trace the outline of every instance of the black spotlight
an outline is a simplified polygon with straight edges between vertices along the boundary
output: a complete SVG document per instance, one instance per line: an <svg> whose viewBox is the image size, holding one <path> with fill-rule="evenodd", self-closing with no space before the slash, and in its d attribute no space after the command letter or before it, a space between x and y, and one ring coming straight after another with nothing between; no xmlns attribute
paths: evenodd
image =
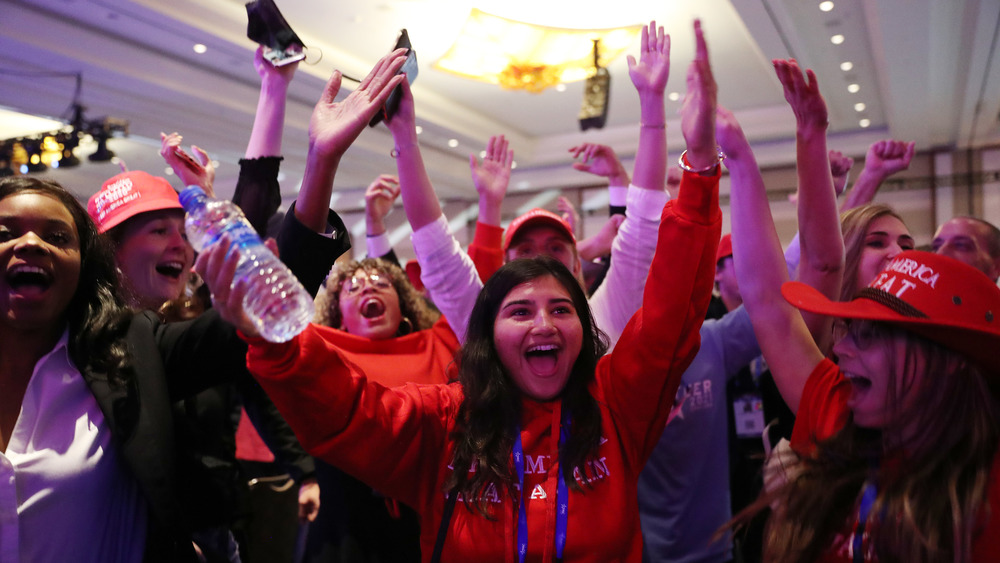
<svg viewBox="0 0 1000 563"><path fill-rule="evenodd" d="M101 131L93 134L94 138L97 142L98 146L96 151L87 158L92 162L109 162L116 154L107 147L107 142L110 137L110 133L106 131Z"/></svg>

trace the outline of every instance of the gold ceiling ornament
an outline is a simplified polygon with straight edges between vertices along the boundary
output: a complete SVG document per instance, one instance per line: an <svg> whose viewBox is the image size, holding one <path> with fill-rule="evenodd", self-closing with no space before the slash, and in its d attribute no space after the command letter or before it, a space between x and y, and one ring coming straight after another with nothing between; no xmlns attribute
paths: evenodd
<svg viewBox="0 0 1000 563"><path fill-rule="evenodd" d="M583 80L593 75L595 71L593 52L595 39L600 41L599 67L605 67L628 48L634 45L642 29L642 25L608 29L568 29L542 26L503 18L473 8L452 47L434 64L435 68L470 78L499 85L508 89L521 89L536 93L561 83Z"/></svg>

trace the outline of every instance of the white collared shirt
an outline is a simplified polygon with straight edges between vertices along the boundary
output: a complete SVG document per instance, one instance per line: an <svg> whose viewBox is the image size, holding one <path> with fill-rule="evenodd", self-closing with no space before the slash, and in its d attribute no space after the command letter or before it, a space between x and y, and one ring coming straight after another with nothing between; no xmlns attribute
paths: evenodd
<svg viewBox="0 0 1000 563"><path fill-rule="evenodd" d="M28 385L5 453L0 453L0 563L89 562L96 563L142 561L148 517L146 504L135 481L124 465L103 414L79 371L69 359L66 331L56 346L38 361Z"/></svg>

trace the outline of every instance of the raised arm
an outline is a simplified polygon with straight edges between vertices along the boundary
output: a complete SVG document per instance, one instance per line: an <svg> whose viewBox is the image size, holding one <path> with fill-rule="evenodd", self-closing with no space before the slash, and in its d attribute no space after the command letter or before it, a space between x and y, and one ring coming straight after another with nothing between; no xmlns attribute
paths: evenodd
<svg viewBox="0 0 1000 563"><path fill-rule="evenodd" d="M513 150L509 149L509 143L503 135L495 135L490 137L484 157L480 163L475 154L470 154L470 167L473 183L479 196L479 223L500 227L501 215L501 206L508 189L513 161Z"/></svg>
<svg viewBox="0 0 1000 563"><path fill-rule="evenodd" d="M725 162L731 178L731 218L734 261L744 305L750 316L758 342L781 394L792 411L796 411L808 376L813 368L823 357L798 311L781 296L781 286L788 278L779 238L775 229L764 184L756 160L736 119L726 109L718 108L718 142L726 155Z"/></svg>
<svg viewBox="0 0 1000 563"><path fill-rule="evenodd" d="M480 163L474 154L470 154L470 167L474 185L479 195L479 205L478 218L474 238L468 249L468 255L475 265L480 280L484 282L504 264L502 247L501 206L508 189L513 161L513 151L509 149L508 142L503 135L491 136L486 149L484 157Z"/></svg>
<svg viewBox="0 0 1000 563"><path fill-rule="evenodd" d="M317 232L323 232L326 228L329 204L332 193L335 174L342 156L367 125L371 118L382 106L394 87L402 82L405 76L396 74L405 59L405 49L398 49L382 58L354 91L341 101L335 101L343 79L340 71L334 71L313 111L309 129L309 151L301 188L295 209L295 215L305 226Z"/></svg>
<svg viewBox="0 0 1000 563"><path fill-rule="evenodd" d="M568 149L575 161L572 165L574 169L607 178L609 185L609 214L619 214L624 215L627 201L627 191L631 181L628 173L615 152L611 147L595 143L584 143Z"/></svg>
<svg viewBox="0 0 1000 563"><path fill-rule="evenodd" d="M808 69L804 74L794 59L774 61L775 71L784 89L785 96L796 117L796 148L798 183L798 223L800 231L801 254L798 279L814 287L832 299L838 299L841 289L844 265L844 250L836 199L826 140L828 121L827 106L821 94L814 72ZM825 350L831 346L832 319L808 314L806 322L821 348Z"/></svg>
<svg viewBox="0 0 1000 563"><path fill-rule="evenodd" d="M841 207L842 212L871 202L883 182L891 175L907 169L915 153L915 143L888 139L875 142L869 148L866 155L864 167L853 187L845 199Z"/></svg>
<svg viewBox="0 0 1000 563"><path fill-rule="evenodd" d="M426 171L417 140L414 101L408 83L403 81L403 93L397 112L387 124L393 135L398 174L404 209L413 231L412 243L422 269L421 278L432 300L442 312L460 341L464 341L466 324L482 285L476 267L449 230L439 202Z"/></svg>
<svg viewBox="0 0 1000 563"><path fill-rule="evenodd" d="M664 33L662 26L656 27L655 21L651 21L642 31L640 46L640 56L638 62L630 54L627 59L630 77L638 93L640 102L640 125L639 140L632 181L635 186L645 189L663 191L666 178L666 126L664 90L669 76L670 64L670 36Z"/></svg>
<svg viewBox="0 0 1000 563"><path fill-rule="evenodd" d="M840 151L830 150L828 156L835 194L839 197L845 191L850 170L854 163L854 159L843 155Z"/></svg>
<svg viewBox="0 0 1000 563"><path fill-rule="evenodd" d="M689 151L698 146L698 156L711 156L702 173L690 172L684 173L677 199L666 204L662 212L656 253L649 271L649 280L644 289L641 308L629 323L609 361L605 360L599 366L598 381L608 389L607 399L624 434L637 438L634 461L641 465L657 442L669 414L662 406L671 404L682 376L699 348L699 330L707 309L713 283L715 256L721 230L721 212L718 201L719 168L715 140L715 84L708 58L708 52L700 23L695 21L696 55L689 70L688 101L683 108L684 135ZM701 154L702 147L709 147L707 154Z"/></svg>
<svg viewBox="0 0 1000 563"><path fill-rule="evenodd" d="M621 225L612 245L612 257L606 278L595 292L590 301L598 325L607 333L613 346L628 321L641 304L643 291L656 246L656 234L660 219L660 212L668 197L664 189L666 171L666 152L665 115L663 91L669 74L670 41L661 28L651 22L643 31L638 62L630 56L630 75L639 95L641 118L638 149L632 183L627 195L626 219ZM712 141L712 154L716 150Z"/></svg>
<svg viewBox="0 0 1000 563"><path fill-rule="evenodd" d="M258 47L254 59L254 66L261 79L261 88L253 125L244 158L250 159L273 156L280 156L288 87L293 79L298 62L280 66L273 65L263 57L263 47Z"/></svg>
<svg viewBox="0 0 1000 563"><path fill-rule="evenodd" d="M390 255L389 260L398 265L398 261L392 249L388 236L385 218L391 211L394 203L400 194L399 181L394 175L382 174L370 183L365 193L365 214L367 253L369 257L385 258Z"/></svg>

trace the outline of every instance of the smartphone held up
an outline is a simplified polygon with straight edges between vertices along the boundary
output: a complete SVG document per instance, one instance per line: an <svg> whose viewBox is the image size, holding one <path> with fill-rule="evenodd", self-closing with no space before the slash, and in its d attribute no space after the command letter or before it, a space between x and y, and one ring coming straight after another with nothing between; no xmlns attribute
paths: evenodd
<svg viewBox="0 0 1000 563"><path fill-rule="evenodd" d="M393 50L403 48L407 49L407 57L397 74L405 74L408 83L413 85L418 73L418 65L415 51L412 48L408 34L406 29L401 29ZM373 127L384 120L389 122L398 108L402 94L402 86L396 86L390 94L385 103L382 109L375 114L369 123L369 126Z"/></svg>

